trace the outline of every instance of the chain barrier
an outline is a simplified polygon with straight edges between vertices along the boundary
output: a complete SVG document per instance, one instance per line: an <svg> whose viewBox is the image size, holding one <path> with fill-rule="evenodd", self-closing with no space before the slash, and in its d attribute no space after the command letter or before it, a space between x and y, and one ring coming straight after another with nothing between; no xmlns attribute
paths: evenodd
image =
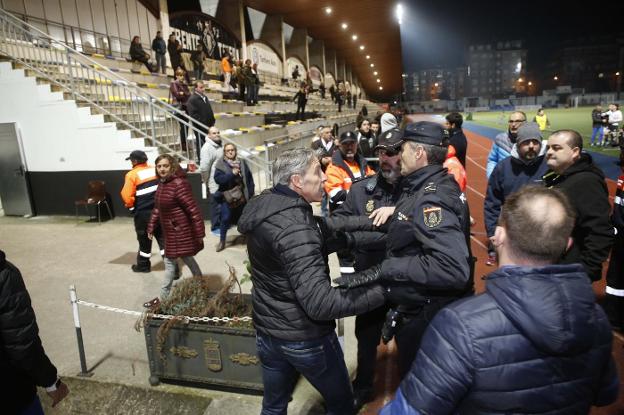
<svg viewBox="0 0 624 415"><path fill-rule="evenodd" d="M220 322L225 323L230 322L251 321L253 317L200 317L178 316L158 314L154 314L147 312L151 318L167 320L174 319L181 319L187 322ZM81 300L76 300L76 304L96 309L112 312L139 317L143 316L145 312L141 312L103 305L102 305Z"/></svg>

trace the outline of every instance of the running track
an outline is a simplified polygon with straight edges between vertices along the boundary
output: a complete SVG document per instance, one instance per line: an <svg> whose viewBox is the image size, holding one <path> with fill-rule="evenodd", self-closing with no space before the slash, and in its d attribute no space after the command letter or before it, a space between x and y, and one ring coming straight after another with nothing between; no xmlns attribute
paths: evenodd
<svg viewBox="0 0 624 415"><path fill-rule="evenodd" d="M487 257L487 238L485 234L483 215L483 206L487 183L485 172L488 154L492 145L492 138L496 130L466 122L464 131L468 139L468 147L466 165L468 185L466 194L472 216L477 224L473 227L472 246L473 255L477 257L475 272L475 287L477 292L481 292L485 289L482 277L494 269L485 265L485 261ZM360 413L368 415L377 414L381 407L391 399L399 384L398 373L396 365L396 349L393 341L387 346L382 345L378 346L377 367L377 375L375 380L376 400L365 406ZM613 158L606 156L599 155L593 159L606 172L611 201L615 192L616 183L613 179L619 174L619 167L614 168ZM614 331L613 355L616 360L621 380L624 380L624 336ZM615 404L602 408L593 408L591 415L617 415L624 414L624 383L621 382L619 400ZM429 120L439 122L443 121L442 116L412 115L409 120L414 121ZM604 297L605 283L604 279L594 284L594 291L599 298Z"/></svg>

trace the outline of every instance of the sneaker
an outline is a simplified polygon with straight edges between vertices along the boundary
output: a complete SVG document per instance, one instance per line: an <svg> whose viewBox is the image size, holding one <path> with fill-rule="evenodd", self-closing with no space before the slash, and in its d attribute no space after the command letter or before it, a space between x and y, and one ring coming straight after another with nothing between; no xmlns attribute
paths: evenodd
<svg viewBox="0 0 624 415"><path fill-rule="evenodd" d="M151 268L149 267L140 266L136 264L133 264L131 267L132 271L136 273L149 273L151 272Z"/></svg>
<svg viewBox="0 0 624 415"><path fill-rule="evenodd" d="M491 254L489 254L488 257L486 261L486 265L489 266L495 266L497 262L497 257L495 253Z"/></svg>
<svg viewBox="0 0 624 415"><path fill-rule="evenodd" d="M220 230L216 229L217 230L211 230L211 234L215 236L220 237Z"/></svg>

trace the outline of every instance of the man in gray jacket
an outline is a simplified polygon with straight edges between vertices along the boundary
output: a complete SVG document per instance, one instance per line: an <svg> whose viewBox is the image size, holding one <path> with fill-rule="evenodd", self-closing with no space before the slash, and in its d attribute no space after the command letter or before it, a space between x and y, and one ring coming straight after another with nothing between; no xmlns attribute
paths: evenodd
<svg viewBox="0 0 624 415"><path fill-rule="evenodd" d="M209 128L206 141L201 149L200 156L200 170L203 183L208 187L209 193L210 218L211 222L211 231L215 236L219 236L220 220L220 204L214 200L214 194L218 191L218 186L214 178L216 162L218 159L223 158L223 150L221 142L220 132L218 128L213 126Z"/></svg>

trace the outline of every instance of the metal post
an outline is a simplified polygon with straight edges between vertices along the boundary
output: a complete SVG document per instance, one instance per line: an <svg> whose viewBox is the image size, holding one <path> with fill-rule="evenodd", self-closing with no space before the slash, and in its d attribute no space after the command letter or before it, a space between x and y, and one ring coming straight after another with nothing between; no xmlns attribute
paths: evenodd
<svg viewBox="0 0 624 415"><path fill-rule="evenodd" d="M83 340L80 322L76 290L74 285L70 285L70 300L72 307L74 323L76 330L77 341L80 361L81 371L77 376L85 377L89 377L93 376L93 373L89 373L87 369L86 362Z"/></svg>
<svg viewBox="0 0 624 415"><path fill-rule="evenodd" d="M149 103L150 109L151 122L152 136L152 141L151 145L154 146L156 145L156 134L154 118L154 99L150 97L147 97Z"/></svg>

